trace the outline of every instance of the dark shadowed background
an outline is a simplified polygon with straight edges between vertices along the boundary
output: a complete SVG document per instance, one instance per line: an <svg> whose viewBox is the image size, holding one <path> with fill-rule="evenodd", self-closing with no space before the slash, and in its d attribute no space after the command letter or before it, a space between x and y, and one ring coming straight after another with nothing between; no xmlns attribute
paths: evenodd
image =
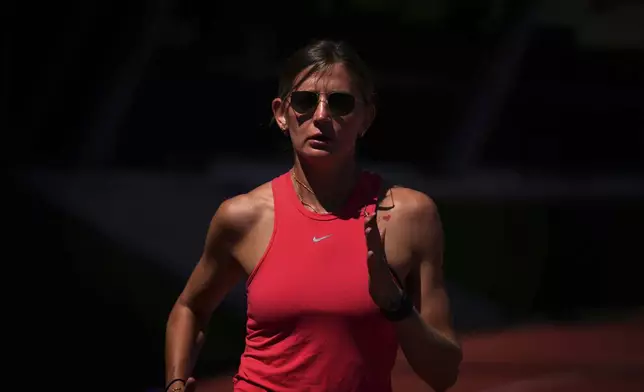
<svg viewBox="0 0 644 392"><path fill-rule="evenodd" d="M430 194L439 206L446 233L445 271L458 331L463 334L533 322L568 323L615 316L644 305L641 279L644 197L644 5L636 0L526 1L368 0L261 3L170 0L115 2L93 0L5 6L7 33L3 46L3 153L9 173L6 196L8 244L3 257L7 287L5 321L13 332L5 336L22 381L67 389L140 391L163 384L163 343L166 316L200 255L210 217L223 199L249 190L287 170L291 157L287 141L270 123L270 102L277 90L276 72L284 57L315 38L347 39L363 56L376 74L379 104L377 120L359 147L361 164ZM213 316L210 334L198 366L199 376L212 376L235 368L243 347L245 294L241 284Z"/></svg>

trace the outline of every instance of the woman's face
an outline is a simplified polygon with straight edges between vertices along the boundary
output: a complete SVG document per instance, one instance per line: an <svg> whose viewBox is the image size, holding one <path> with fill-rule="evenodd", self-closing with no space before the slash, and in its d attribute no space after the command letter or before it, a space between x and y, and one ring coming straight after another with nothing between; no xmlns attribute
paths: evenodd
<svg viewBox="0 0 644 392"><path fill-rule="evenodd" d="M336 64L323 71L312 74L297 87L284 101L277 97L273 102L273 109L276 121L282 130L289 133L294 148L300 158L307 159L315 159L332 157L345 158L353 156L357 138L366 132L372 121L375 114L373 106L363 102L362 95L353 82L350 74L343 64ZM294 85L298 84L303 76L307 74L308 69L304 69L295 79Z"/></svg>

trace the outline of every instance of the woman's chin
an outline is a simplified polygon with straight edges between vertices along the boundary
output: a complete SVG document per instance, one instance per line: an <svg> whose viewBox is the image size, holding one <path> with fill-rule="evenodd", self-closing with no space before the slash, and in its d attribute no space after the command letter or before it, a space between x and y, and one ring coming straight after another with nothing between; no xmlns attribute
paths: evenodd
<svg viewBox="0 0 644 392"><path fill-rule="evenodd" d="M310 146L306 145L300 152L300 156L301 155L308 158L314 159L327 158L334 155L331 148L324 148L321 146Z"/></svg>

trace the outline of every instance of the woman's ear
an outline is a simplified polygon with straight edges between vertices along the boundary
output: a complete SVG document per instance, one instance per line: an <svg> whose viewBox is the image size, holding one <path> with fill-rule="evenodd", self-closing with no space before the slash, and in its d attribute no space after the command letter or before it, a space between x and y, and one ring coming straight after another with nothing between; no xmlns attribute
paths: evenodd
<svg viewBox="0 0 644 392"><path fill-rule="evenodd" d="M272 102L272 109L275 120L278 126L282 131L282 132L286 132L288 128L283 102L281 98L275 98Z"/></svg>

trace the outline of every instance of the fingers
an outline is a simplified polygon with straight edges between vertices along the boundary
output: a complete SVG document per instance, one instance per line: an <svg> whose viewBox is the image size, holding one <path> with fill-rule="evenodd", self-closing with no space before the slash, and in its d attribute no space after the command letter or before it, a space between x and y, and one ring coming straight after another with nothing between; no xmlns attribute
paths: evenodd
<svg viewBox="0 0 644 392"><path fill-rule="evenodd" d="M365 235L367 239L367 243L369 248L371 249L375 246L380 245L382 242L382 237L377 236L379 233L377 229L375 231L373 227L367 227L365 230Z"/></svg>
<svg viewBox="0 0 644 392"><path fill-rule="evenodd" d="M186 391L184 392L195 392L196 390L196 382L195 378L191 377L186 381L186 382L184 390Z"/></svg>

